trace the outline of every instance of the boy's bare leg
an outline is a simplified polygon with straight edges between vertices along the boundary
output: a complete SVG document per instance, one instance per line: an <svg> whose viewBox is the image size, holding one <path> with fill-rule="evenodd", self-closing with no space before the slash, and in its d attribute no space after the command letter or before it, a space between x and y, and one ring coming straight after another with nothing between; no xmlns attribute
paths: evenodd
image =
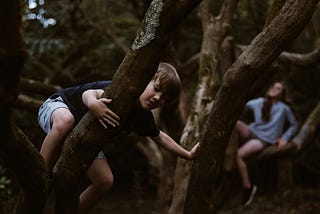
<svg viewBox="0 0 320 214"><path fill-rule="evenodd" d="M82 214L88 213L98 201L111 187L113 183L113 175L108 163L105 159L95 159L92 164L87 171L87 174L89 178L92 183L90 186L81 193L80 198L79 213Z"/></svg>
<svg viewBox="0 0 320 214"><path fill-rule="evenodd" d="M53 112L51 117L52 125L51 131L48 133L44 140L40 150L40 153L44 159L47 167L47 170L50 172L52 169L59 154L62 147L62 145L66 137L74 125L74 118L70 111L67 109L63 108L59 108Z"/></svg>

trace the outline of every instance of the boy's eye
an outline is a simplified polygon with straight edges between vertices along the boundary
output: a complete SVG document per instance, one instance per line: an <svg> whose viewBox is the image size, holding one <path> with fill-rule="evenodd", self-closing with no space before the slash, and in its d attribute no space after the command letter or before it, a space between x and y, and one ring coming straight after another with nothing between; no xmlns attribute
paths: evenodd
<svg viewBox="0 0 320 214"><path fill-rule="evenodd" d="M154 84L154 90L158 92L159 91L161 90L159 85L158 84Z"/></svg>

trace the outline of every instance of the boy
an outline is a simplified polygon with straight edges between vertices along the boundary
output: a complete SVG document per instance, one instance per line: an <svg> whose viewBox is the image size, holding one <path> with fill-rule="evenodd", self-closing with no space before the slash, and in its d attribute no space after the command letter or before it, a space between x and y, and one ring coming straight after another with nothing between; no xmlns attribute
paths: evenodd
<svg viewBox="0 0 320 214"><path fill-rule="evenodd" d="M89 110L93 112L103 127L111 126L115 127L119 125L120 118L106 106L112 101L106 98L100 98L110 81L98 81L64 89L59 91L48 98L40 108L38 118L40 126L47 134L43 142L40 152L44 159L49 173L51 171L61 150L64 140L72 129ZM124 130L128 133L132 131L139 135L151 137L154 142L182 158L192 160L196 155L199 145L195 145L191 151L187 151L178 144L170 137L156 127L154 119L151 110L159 107L177 98L180 92L180 88L181 84L180 79L174 67L167 63L160 63L156 73L139 98L137 104L129 114L126 124L124 124ZM110 189L113 183L113 175L106 159L102 151L101 151L88 169L87 174L92 184L85 190L81 193L80 198L79 212L86 213L92 208L102 195Z"/></svg>

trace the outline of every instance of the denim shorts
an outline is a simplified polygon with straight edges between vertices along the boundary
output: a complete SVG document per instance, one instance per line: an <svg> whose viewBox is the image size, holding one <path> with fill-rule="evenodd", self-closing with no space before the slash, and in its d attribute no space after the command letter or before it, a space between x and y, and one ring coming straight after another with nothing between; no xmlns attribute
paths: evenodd
<svg viewBox="0 0 320 214"><path fill-rule="evenodd" d="M54 98L48 98L41 106L38 113L38 122L40 126L45 132L47 135L51 129L51 116L54 111L59 108L65 108L69 110L68 106L65 104L61 96Z"/></svg>
<svg viewBox="0 0 320 214"><path fill-rule="evenodd" d="M57 96L59 97L49 98L41 105L41 106L38 113L38 122L40 126L45 132L47 134L50 132L51 128L51 116L54 111L59 108L65 108L69 110L68 106L66 105L61 96ZM96 159L106 159L106 158L102 150L98 153Z"/></svg>

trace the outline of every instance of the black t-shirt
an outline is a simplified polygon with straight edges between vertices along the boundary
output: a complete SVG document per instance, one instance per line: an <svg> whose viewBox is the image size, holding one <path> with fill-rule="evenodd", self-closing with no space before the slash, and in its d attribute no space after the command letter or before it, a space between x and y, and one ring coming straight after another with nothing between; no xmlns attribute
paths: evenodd
<svg viewBox="0 0 320 214"><path fill-rule="evenodd" d="M82 95L84 91L91 89L101 89L105 90L105 89L112 81L95 81L97 82L92 82L84 84L63 89L57 92L50 97L53 98L61 96L75 118L76 125L81 119L89 110L82 100ZM143 136L156 137L160 132L155 123L153 115L151 111L143 109L138 103L133 109L129 112L126 124L125 123L123 131L128 134L133 131L138 135Z"/></svg>
<svg viewBox="0 0 320 214"><path fill-rule="evenodd" d="M158 136L160 131L159 130L156 125L154 119L152 112L150 110L146 110L137 104L129 113L127 118L127 122L124 127L124 130L129 133L133 130L137 135L144 136L154 137Z"/></svg>

